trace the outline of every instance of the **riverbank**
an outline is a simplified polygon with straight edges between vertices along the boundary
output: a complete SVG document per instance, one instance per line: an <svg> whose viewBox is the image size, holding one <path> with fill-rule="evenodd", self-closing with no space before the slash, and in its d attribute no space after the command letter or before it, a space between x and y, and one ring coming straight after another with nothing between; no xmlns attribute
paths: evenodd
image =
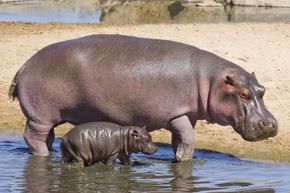
<svg viewBox="0 0 290 193"><path fill-rule="evenodd" d="M236 63L250 72L254 71L260 83L266 87L266 92L264 100L266 105L279 121L279 131L277 136L260 142L246 142L229 127L223 127L213 124L209 124L204 121L200 121L196 127L195 144L196 148L208 149L232 154L241 158L254 159L266 159L284 161L290 162L290 130L287 128L290 123L290 112L289 108L290 100L290 68L289 61L290 57L289 53L290 49L290 23L241 23L201 24L185 24L133 25L119 26L79 24L68 24L54 23L44 24L22 23L0 23L0 110L0 130L12 130L22 133L25 121L17 101L13 102L8 98L8 90L13 77L21 65L36 52L43 47L49 44L65 40L84 36L92 34L120 34L152 38L167 39L190 44L209 51ZM161 142L170 143L170 133L164 130L153 132L153 137L156 142ZM71 126L67 125L57 129L57 135L62 136Z"/></svg>

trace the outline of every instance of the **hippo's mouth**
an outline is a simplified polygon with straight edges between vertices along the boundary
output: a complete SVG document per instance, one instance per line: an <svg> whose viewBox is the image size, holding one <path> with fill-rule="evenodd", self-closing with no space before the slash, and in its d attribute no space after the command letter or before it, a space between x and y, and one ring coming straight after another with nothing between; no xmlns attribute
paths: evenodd
<svg viewBox="0 0 290 193"><path fill-rule="evenodd" d="M157 152L158 148L156 145L148 145L148 144L144 147L140 148L142 153L149 155L153 154Z"/></svg>
<svg viewBox="0 0 290 193"><path fill-rule="evenodd" d="M257 122L253 122L248 125L244 123L240 124L235 127L235 131L240 134L243 139L247 141L257 141L265 139L276 136L277 132L278 125L277 122L273 123L274 124L267 125L263 124L263 121L259 121Z"/></svg>

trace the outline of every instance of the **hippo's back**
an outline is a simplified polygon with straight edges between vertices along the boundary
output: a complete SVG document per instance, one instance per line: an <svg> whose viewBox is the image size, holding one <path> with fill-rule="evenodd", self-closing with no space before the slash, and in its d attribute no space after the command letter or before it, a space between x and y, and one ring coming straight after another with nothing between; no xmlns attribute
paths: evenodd
<svg viewBox="0 0 290 193"><path fill-rule="evenodd" d="M175 42L115 35L93 35L87 37L56 43L42 49L24 64L19 77L18 93L23 110L27 117L36 117L55 124L66 122L77 124L93 121L101 121L114 122L120 124L154 127L165 127L168 120L190 111L190 96L195 87L194 82L195 67L193 59L200 50L195 47Z"/></svg>
<svg viewBox="0 0 290 193"><path fill-rule="evenodd" d="M113 123L105 122L87 122L89 123L84 123L76 126L66 133L63 137L64 140L68 140L76 142L81 140L84 139L92 142L96 141L96 138L99 138L103 140L108 137L114 136L114 133L120 133L121 126Z"/></svg>

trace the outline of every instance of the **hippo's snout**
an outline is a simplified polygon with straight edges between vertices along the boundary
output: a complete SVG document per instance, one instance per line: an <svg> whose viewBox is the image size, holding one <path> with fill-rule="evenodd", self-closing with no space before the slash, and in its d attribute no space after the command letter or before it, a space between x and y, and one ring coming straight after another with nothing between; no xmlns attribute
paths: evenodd
<svg viewBox="0 0 290 193"><path fill-rule="evenodd" d="M276 136L278 131L278 123L276 119L271 120L273 121L268 121L262 120L252 123L250 127L247 127L241 126L241 128L238 128L240 135L241 133L242 138L248 141L257 141L262 140L267 138Z"/></svg>
<svg viewBox="0 0 290 193"><path fill-rule="evenodd" d="M157 144L156 146L153 142L148 144L143 148L142 153L149 155L156 153L158 150Z"/></svg>

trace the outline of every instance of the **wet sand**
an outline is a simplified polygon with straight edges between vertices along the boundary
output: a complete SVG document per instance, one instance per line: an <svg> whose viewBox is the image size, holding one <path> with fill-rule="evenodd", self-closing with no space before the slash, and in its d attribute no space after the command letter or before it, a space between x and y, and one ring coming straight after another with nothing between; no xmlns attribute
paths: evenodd
<svg viewBox="0 0 290 193"><path fill-rule="evenodd" d="M267 107L275 116L278 120L279 124L279 131L276 137L258 142L246 142L230 127L224 127L202 121L198 122L196 127L195 144L195 148L208 149L232 154L242 158L253 159L267 159L285 161L290 162L290 131L288 128L290 121L290 112L289 108L290 100L290 67L289 63L290 55L290 23L238 23L232 24L228 23L218 24L187 24L183 25L173 24L147 25L109 26L108 25L68 24L53 23L49 24L15 23L0 23L0 129L18 132L23 132L25 121L17 100L13 102L8 97L8 90L14 75L22 64L37 51L46 45L60 41L84 36L94 34L121 34L142 37L165 39L181 42L193 45L212 52L233 62L241 66L250 72L254 71L260 83L266 87L266 92L264 100ZM170 143L170 133L163 129L153 132L154 141ZM67 124L56 129L58 136L62 135L72 126Z"/></svg>

